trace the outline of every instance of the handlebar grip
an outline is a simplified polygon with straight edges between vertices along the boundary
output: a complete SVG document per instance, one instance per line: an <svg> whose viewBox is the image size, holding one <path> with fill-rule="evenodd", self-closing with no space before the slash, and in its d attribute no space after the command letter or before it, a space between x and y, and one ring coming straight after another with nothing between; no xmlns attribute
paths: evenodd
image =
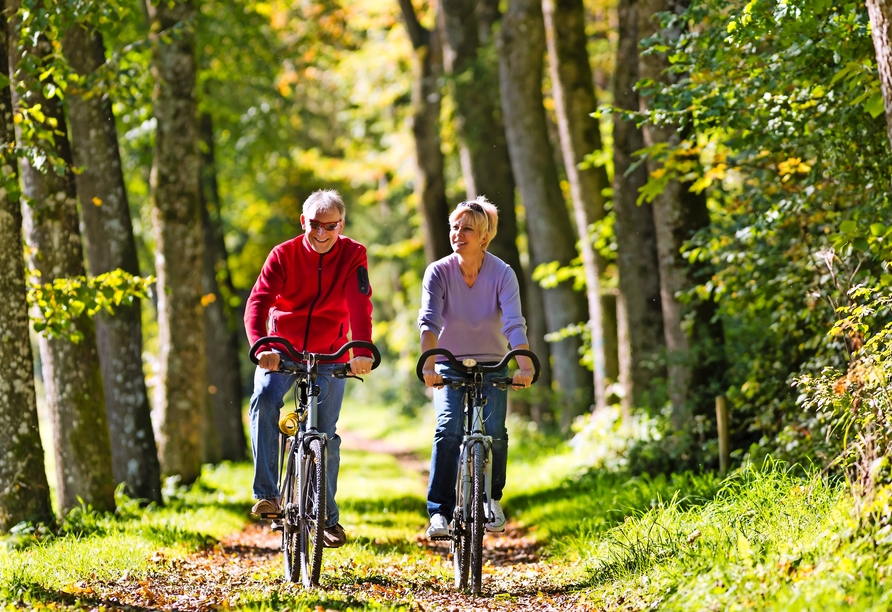
<svg viewBox="0 0 892 612"><path fill-rule="evenodd" d="M498 364L490 366L480 366L480 371L487 372L493 372L498 371L507 366L508 362L513 358L517 356L526 356L532 361L534 369L534 374L531 384L534 384L538 380L540 373L540 363L536 355L532 352L526 349L512 349L502 358ZM444 348L438 347L424 352L420 357L416 366L416 375L420 381L424 382L423 371L424 364L429 357L436 355L440 355L445 356L452 367L459 370L467 369L450 351Z"/></svg>

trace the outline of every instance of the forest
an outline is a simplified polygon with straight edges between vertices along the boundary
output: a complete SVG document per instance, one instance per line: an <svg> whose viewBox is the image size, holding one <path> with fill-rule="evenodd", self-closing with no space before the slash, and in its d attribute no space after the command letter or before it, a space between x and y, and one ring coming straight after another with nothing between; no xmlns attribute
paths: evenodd
<svg viewBox="0 0 892 612"><path fill-rule="evenodd" d="M425 266L451 253L448 216L458 203L483 195L499 209L499 232L488 249L517 273L531 348L543 366L536 386L510 396L511 459L506 497L511 535L489 551L490 607L569 610L710 609L887 609L892 558L892 249L892 0L397 0L8 0L1 2L0 171L0 534L0 600L14 609L46 606L145 609L474 609L473 598L451 600L448 554L420 538L426 516L417 477L430 459L430 396L414 374L420 350L417 321ZM352 553L326 561L324 593L308 594L281 582L277 548L255 560L262 526L249 521L251 456L246 410L254 379L243 318L246 299L271 249L301 233L302 202L317 189L337 189L348 206L343 233L368 247L374 339L383 363L362 385L350 383L342 423L355 444L345 458L345 514L357 530L370 529ZM220 550L242 550L244 577L226 582L207 568L193 583L218 582L207 593L176 601L173 570L224 563ZM100 564L77 563L94 542Z"/></svg>

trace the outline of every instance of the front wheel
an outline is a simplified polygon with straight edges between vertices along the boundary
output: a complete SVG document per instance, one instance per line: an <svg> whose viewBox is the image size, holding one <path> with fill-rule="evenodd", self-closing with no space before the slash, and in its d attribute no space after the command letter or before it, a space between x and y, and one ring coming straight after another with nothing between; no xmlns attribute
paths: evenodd
<svg viewBox="0 0 892 612"><path fill-rule="evenodd" d="M476 596L482 592L482 576L483 554L482 543L486 520L484 504L485 492L485 476L484 472L485 458L485 447L481 442L473 445L471 452L472 478L470 539L470 586L472 594Z"/></svg>
<svg viewBox="0 0 892 612"><path fill-rule="evenodd" d="M321 571L324 531L327 514L326 501L327 497L326 478L326 449L322 439L314 438L306 445L302 459L303 474L301 495L302 501L300 516L300 564L302 580L305 587L319 584Z"/></svg>
<svg viewBox="0 0 892 612"><path fill-rule="evenodd" d="M470 491L469 484L470 482L468 464L463 452L460 462L458 478L456 484L456 507L454 512L452 545L455 588L461 591L468 589L468 583L471 542L470 526L464 511L466 507Z"/></svg>
<svg viewBox="0 0 892 612"><path fill-rule="evenodd" d="M299 498L299 486L297 468L297 454L289 451L284 482L284 490L281 501L283 510L282 527L283 538L282 545L284 556L284 571L286 581L296 582L300 580L299 556L300 534L300 526L298 518Z"/></svg>

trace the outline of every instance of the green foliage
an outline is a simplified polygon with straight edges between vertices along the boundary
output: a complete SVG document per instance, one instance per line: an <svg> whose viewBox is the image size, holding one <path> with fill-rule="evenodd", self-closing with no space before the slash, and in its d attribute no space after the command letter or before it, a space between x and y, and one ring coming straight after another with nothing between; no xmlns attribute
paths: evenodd
<svg viewBox="0 0 892 612"><path fill-rule="evenodd" d="M131 304L134 299L146 299L150 287L154 281L154 277L137 277L119 269L88 279L84 277L64 278L55 279L52 283L41 284L36 280L39 276L36 270L32 270L32 276L28 283L28 304L37 308L38 313L34 319L34 330L56 338L67 338L74 342L79 342L84 336L75 326L76 321L83 315L92 316L101 310L113 314L116 307Z"/></svg>
<svg viewBox="0 0 892 612"><path fill-rule="evenodd" d="M825 336L834 319L833 304L844 303L847 289L859 283L871 286L889 283L880 263L889 256L887 223L892 212L888 179L892 172L892 158L882 118L876 114L877 77L868 19L864 6L805 1L723 2L704 0L693 3L685 15L662 15L663 23L686 31L671 49L660 38L645 42L652 50L669 49L671 84L659 89L654 83L639 82L640 90L654 94L652 112L638 119L679 126L679 133L690 135L673 146L660 142L641 153L664 162L641 197L650 199L670 177L680 180L709 197L712 224L689 242L684 252L692 264L705 263L714 271L691 296L716 298L724 326L730 365L728 397L733 410L734 446L745 449L758 442L765 450L797 456L806 449L787 434L806 427L795 407L796 394L789 387L792 377L828 367L844 368L848 357L843 336Z"/></svg>

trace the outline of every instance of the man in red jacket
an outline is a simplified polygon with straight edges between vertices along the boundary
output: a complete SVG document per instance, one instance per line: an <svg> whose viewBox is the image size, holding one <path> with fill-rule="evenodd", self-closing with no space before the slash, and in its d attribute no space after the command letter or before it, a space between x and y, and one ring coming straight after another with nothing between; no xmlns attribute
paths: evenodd
<svg viewBox="0 0 892 612"><path fill-rule="evenodd" d="M350 332L353 340L371 341L372 307L365 246L342 235L346 205L335 190L321 190L313 193L304 203L301 218L304 234L275 247L268 257L247 301L244 320L250 344L267 335L285 337L299 351L333 353L346 343ZM266 347L259 354L249 412L254 464L253 497L258 500L251 511L256 515L278 513L280 508L276 466L279 410L284 404L283 398L294 382L293 376L274 373L280 362L279 353ZM331 376L332 364L320 364L318 416L318 428L328 436L328 514L324 536L325 546L341 547L346 540L335 501L339 463L340 440L336 428L344 393L345 381ZM358 351L349 361L351 371L357 375L369 374L373 362L368 351Z"/></svg>

